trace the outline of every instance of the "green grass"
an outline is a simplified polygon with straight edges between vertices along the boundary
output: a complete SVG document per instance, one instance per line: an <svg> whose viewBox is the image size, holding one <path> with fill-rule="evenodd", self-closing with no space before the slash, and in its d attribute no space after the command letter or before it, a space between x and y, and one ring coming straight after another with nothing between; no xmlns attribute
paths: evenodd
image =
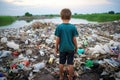
<svg viewBox="0 0 120 80"><path fill-rule="evenodd" d="M12 24L16 19L16 17L10 16L0 16L0 26L4 26Z"/></svg>
<svg viewBox="0 0 120 80"><path fill-rule="evenodd" d="M95 13L97 14L78 14L71 16L74 18L87 19L85 20L92 21L101 22L105 22L117 20L120 20L120 14L114 14L100 13L101 14ZM12 16L0 16L0 26L4 26L12 24L12 23L19 18ZM43 15L46 16L50 18L54 17L58 17L61 16L56 14L53 14L49 15Z"/></svg>
<svg viewBox="0 0 120 80"><path fill-rule="evenodd" d="M106 14L108 13L104 14L106 13L103 13L99 14L79 14L71 16L74 18L78 18L85 19L89 21L94 21L101 22L105 22L117 20L120 20L120 14Z"/></svg>

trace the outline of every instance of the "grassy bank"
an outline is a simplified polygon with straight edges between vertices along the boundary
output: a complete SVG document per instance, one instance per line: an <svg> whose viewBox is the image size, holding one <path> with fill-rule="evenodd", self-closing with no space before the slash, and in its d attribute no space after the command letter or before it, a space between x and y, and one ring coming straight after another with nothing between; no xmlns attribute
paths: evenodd
<svg viewBox="0 0 120 80"><path fill-rule="evenodd" d="M10 16L0 16L0 26L3 26L8 25L12 23L16 20L16 17Z"/></svg>
<svg viewBox="0 0 120 80"><path fill-rule="evenodd" d="M102 22L112 21L116 20L120 20L120 14L78 14L71 16L74 18L78 18L85 19L89 21L93 21Z"/></svg>
<svg viewBox="0 0 120 80"><path fill-rule="evenodd" d="M107 14L103 13L97 14L99 13L95 14L76 14L72 16L74 18L85 19L89 21L104 22L118 20L120 20L120 14L109 14L105 13ZM60 17L60 15L55 14L51 14L49 15L41 15L35 16L35 15L31 17L21 16L17 17L11 16L0 16L0 26L10 25L11 24L16 20L30 20L28 21L35 19L43 19L47 18Z"/></svg>

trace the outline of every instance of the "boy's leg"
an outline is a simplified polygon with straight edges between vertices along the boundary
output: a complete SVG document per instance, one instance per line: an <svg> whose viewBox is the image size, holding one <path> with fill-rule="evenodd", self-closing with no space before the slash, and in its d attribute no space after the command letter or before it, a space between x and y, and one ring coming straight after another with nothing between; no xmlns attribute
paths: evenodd
<svg viewBox="0 0 120 80"><path fill-rule="evenodd" d="M63 79L64 74L63 76L64 72L63 74L64 65L66 61L66 53L64 52L60 52L60 57L59 55L60 59L59 61L60 65L59 63L60 75L60 80L64 80Z"/></svg>
<svg viewBox="0 0 120 80"><path fill-rule="evenodd" d="M68 80L72 80L74 75L74 72L73 65L68 65L68 72L69 70Z"/></svg>
<svg viewBox="0 0 120 80"><path fill-rule="evenodd" d="M68 53L67 61L68 67L68 73L69 71L68 79L71 80L73 79L74 72L73 65L74 55L74 51L72 51Z"/></svg>
<svg viewBox="0 0 120 80"><path fill-rule="evenodd" d="M60 80L63 80L63 72L64 64L59 64L60 74Z"/></svg>

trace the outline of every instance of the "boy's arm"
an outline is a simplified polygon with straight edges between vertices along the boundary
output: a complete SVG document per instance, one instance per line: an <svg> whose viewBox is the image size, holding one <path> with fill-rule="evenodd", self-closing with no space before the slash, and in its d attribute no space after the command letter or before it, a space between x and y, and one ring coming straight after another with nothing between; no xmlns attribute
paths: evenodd
<svg viewBox="0 0 120 80"><path fill-rule="evenodd" d="M75 54L77 51L78 47L77 46L77 42L76 37L73 37L73 41L75 48Z"/></svg>
<svg viewBox="0 0 120 80"><path fill-rule="evenodd" d="M56 37L56 41L55 48L56 53L58 53L59 49L58 48L60 42L60 38L58 37Z"/></svg>

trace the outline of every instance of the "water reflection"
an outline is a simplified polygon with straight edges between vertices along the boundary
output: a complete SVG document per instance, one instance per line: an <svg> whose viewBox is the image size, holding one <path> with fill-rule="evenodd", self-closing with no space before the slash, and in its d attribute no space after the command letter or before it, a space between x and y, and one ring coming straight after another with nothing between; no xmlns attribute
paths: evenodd
<svg viewBox="0 0 120 80"><path fill-rule="evenodd" d="M32 19L30 20L24 20L28 23L32 21L34 20Z"/></svg>
<svg viewBox="0 0 120 80"><path fill-rule="evenodd" d="M5 28L17 28L24 27L26 25L30 25L34 22L36 21L47 22L51 22L57 24L63 23L62 22L60 18L60 17L55 17L57 18L44 19L28 20L24 21L26 20L18 20L11 24L6 26L0 26L0 29ZM82 19L78 19L72 18L70 21L70 23L75 24L83 24L92 23L96 23L98 22L93 22Z"/></svg>

